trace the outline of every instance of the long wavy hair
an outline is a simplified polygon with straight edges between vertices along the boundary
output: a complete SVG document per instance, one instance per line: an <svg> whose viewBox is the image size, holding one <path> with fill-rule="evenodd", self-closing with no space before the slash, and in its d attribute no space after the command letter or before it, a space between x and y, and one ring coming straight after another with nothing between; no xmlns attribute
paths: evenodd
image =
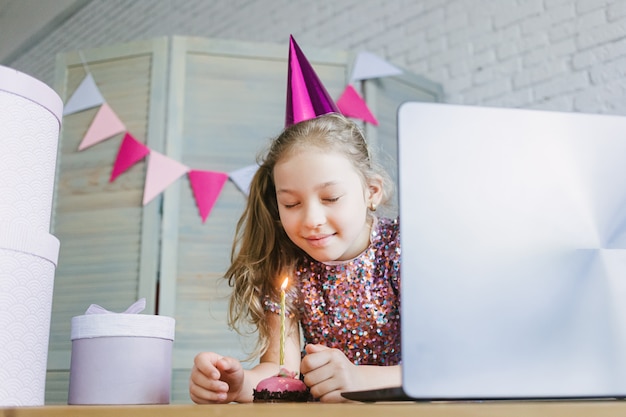
<svg viewBox="0 0 626 417"><path fill-rule="evenodd" d="M228 321L230 327L243 334L243 328L258 330L258 339L250 359L264 353L269 344L270 330L265 319L266 311L264 304L266 297L277 301L282 281L285 275L293 276L292 272L297 260L305 256L304 252L290 240L281 225L276 195L273 171L278 161L314 146L327 152L340 152L352 162L355 169L361 176L364 188L375 175L383 179L383 204L389 200L393 191L393 185L388 175L371 157L370 151L361 131L355 123L339 114L331 113L287 127L280 135L271 141L269 147L258 159L259 167L251 182L246 207L237 225L236 234L231 253L231 265L224 276L233 289L229 304ZM289 285L287 301L287 312L298 314L294 305L298 297L296 285Z"/></svg>

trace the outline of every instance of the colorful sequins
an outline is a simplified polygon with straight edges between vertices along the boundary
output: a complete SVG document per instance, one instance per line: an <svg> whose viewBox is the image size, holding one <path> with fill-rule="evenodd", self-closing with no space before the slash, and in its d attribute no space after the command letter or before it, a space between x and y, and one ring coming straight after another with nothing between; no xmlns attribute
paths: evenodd
<svg viewBox="0 0 626 417"><path fill-rule="evenodd" d="M298 307L305 343L321 344L342 350L353 363L368 365L398 365L401 359L400 336L400 257L399 228L397 220L381 218L377 220L372 228L371 244L362 254L353 260L331 265L316 261L309 258L299 264L295 272L299 293ZM266 309L277 312L275 303L265 299Z"/></svg>

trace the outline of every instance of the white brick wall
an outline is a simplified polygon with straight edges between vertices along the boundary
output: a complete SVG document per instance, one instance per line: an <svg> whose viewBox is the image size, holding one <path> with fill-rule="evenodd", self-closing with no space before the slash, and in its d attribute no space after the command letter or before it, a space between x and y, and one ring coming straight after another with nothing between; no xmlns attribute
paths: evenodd
<svg viewBox="0 0 626 417"><path fill-rule="evenodd" d="M443 85L446 102L481 105L534 108L599 113L626 114L626 0L199 0L94 0L35 46L18 57L10 65L52 84L56 53L172 34L287 43L288 35L293 33L302 48L319 47L369 51Z"/></svg>

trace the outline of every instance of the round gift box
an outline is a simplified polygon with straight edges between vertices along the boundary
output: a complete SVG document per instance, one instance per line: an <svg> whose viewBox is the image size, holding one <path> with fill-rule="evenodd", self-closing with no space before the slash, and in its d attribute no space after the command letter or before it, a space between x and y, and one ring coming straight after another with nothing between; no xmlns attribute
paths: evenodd
<svg viewBox="0 0 626 417"><path fill-rule="evenodd" d="M0 217L4 224L15 224L26 225L34 231L45 233L49 232L51 216L59 134L62 117L63 103L57 93L44 83L28 75L7 67L0 66Z"/></svg>
<svg viewBox="0 0 626 417"><path fill-rule="evenodd" d="M46 372L55 268L58 257L60 244L58 239L49 233L30 233L24 229L0 224L0 406L44 406Z"/></svg>
<svg viewBox="0 0 626 417"><path fill-rule="evenodd" d="M170 400L172 359L172 348L175 332L175 320L170 317L155 315L107 313L103 314L91 314L73 317L71 333L72 345L68 404L88 405L125 404L168 404Z"/></svg>

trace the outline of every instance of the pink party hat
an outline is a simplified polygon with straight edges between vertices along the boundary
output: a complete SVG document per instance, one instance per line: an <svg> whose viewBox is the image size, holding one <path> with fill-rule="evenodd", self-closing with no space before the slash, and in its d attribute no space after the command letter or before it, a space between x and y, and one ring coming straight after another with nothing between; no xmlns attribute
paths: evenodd
<svg viewBox="0 0 626 417"><path fill-rule="evenodd" d="M290 34L290 42L286 110L285 127L329 113L340 113L340 112L321 82L314 70L292 36Z"/></svg>

